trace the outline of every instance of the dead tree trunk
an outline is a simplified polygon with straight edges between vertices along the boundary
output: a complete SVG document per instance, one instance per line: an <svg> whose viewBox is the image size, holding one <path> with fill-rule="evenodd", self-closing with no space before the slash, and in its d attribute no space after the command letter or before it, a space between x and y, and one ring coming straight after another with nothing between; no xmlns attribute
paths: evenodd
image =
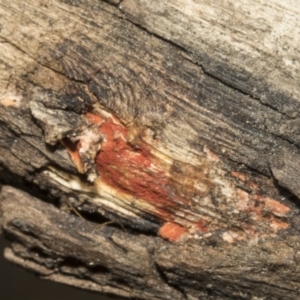
<svg viewBox="0 0 300 300"><path fill-rule="evenodd" d="M300 37L299 2L275 0L216 1L86 0L0 0L0 144L1 220L2 233L11 240L11 247L5 251L6 258L49 279L96 291L141 299L299 299L300 277L299 197L300 155L299 149L300 101L300 74L299 61Z"/></svg>

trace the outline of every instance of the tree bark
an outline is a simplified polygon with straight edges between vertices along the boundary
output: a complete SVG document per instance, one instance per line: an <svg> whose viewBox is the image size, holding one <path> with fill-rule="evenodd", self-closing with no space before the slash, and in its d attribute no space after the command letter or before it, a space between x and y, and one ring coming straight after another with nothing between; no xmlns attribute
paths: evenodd
<svg viewBox="0 0 300 300"><path fill-rule="evenodd" d="M11 242L11 247L5 250L5 258L34 272L44 278L99 292L140 299L299 299L300 222L299 207L300 188L298 182L300 172L299 131L300 117L299 64L300 38L299 1L260 0L224 1L76 0L0 0L0 182L1 186L0 221L2 232Z"/></svg>

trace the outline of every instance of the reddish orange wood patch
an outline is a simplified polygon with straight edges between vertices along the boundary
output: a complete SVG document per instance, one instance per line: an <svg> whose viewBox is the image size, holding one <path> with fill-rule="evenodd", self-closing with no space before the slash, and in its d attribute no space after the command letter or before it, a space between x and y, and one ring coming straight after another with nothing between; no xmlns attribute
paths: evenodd
<svg viewBox="0 0 300 300"><path fill-rule="evenodd" d="M64 145L63 146L67 148L70 156L79 173L84 173L84 169L82 163L81 158L79 154L80 145L80 141L75 142L77 143L72 143L71 141L67 139L64 139L60 142Z"/></svg>
<svg viewBox="0 0 300 300"><path fill-rule="evenodd" d="M162 237L171 241L174 242L178 241L183 235L187 234L188 230L184 227L178 224L168 222L170 223L165 223L159 230L158 234Z"/></svg>
<svg viewBox="0 0 300 300"><path fill-rule="evenodd" d="M120 205L130 212L132 207L139 212L144 213L149 213L158 217L164 224L159 230L158 234L162 237L171 241L176 241L186 234L195 234L202 236L210 235L216 230L223 230L223 240L229 242L251 238L263 237L274 234L279 230L285 229L289 226L283 218L289 213L290 208L276 200L259 195L259 187L242 173L238 172L231 172L231 179L220 167L221 160L206 147L203 160L198 164L191 164L173 160L154 149L144 141L137 128L133 129L126 126L117 118L104 112L101 116L90 113L86 115L92 126L79 137L77 142L73 143L64 138L62 142L68 150L73 161L80 173L85 173L86 157L83 155L90 145L97 146L91 160L98 173L99 177L94 182L94 186L99 188L99 194L105 189L104 198L111 195L120 201L125 201ZM232 181L232 177L251 188L252 192L242 190ZM114 205L118 209L119 203ZM93 145L90 141L96 141Z"/></svg>
<svg viewBox="0 0 300 300"><path fill-rule="evenodd" d="M99 152L96 158L96 163L101 179L109 185L121 191L131 195L137 199L148 202L157 207L156 214L166 220L171 222L172 216L166 212L174 206L187 204L187 200L181 197L177 194L176 187L170 183L170 177L165 167L150 152L146 144L141 141L137 144L133 145L128 142L129 133L127 128L120 123L115 119L109 118L105 121L97 116L90 114L88 116L89 120L99 126L99 130L104 139Z"/></svg>

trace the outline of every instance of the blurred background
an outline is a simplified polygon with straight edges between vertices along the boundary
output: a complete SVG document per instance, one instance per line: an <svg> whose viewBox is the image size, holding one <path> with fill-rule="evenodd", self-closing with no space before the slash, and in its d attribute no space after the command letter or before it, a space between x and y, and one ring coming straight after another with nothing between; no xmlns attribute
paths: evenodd
<svg viewBox="0 0 300 300"><path fill-rule="evenodd" d="M41 300L39 299L48 300L58 299L87 300L118 300L121 298L110 297L74 288L69 286L40 279L33 274L28 272L21 268L10 263L4 259L3 255L4 249L8 244L1 235L0 237L0 288L1 286L0 298L4 300L20 300L18 299L27 300Z"/></svg>

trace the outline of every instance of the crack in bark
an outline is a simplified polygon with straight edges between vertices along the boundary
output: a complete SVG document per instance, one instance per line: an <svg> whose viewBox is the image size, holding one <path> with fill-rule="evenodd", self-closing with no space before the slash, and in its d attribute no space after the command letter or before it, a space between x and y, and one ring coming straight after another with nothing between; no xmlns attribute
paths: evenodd
<svg viewBox="0 0 300 300"><path fill-rule="evenodd" d="M188 300L186 293L183 288L175 284L170 283L169 279L167 277L164 273L164 272L156 261L153 262L153 267L154 267L156 272L159 276L162 282L163 282L171 288L175 290L176 291L181 294L182 298L182 300ZM155 258L155 255L154 256Z"/></svg>

